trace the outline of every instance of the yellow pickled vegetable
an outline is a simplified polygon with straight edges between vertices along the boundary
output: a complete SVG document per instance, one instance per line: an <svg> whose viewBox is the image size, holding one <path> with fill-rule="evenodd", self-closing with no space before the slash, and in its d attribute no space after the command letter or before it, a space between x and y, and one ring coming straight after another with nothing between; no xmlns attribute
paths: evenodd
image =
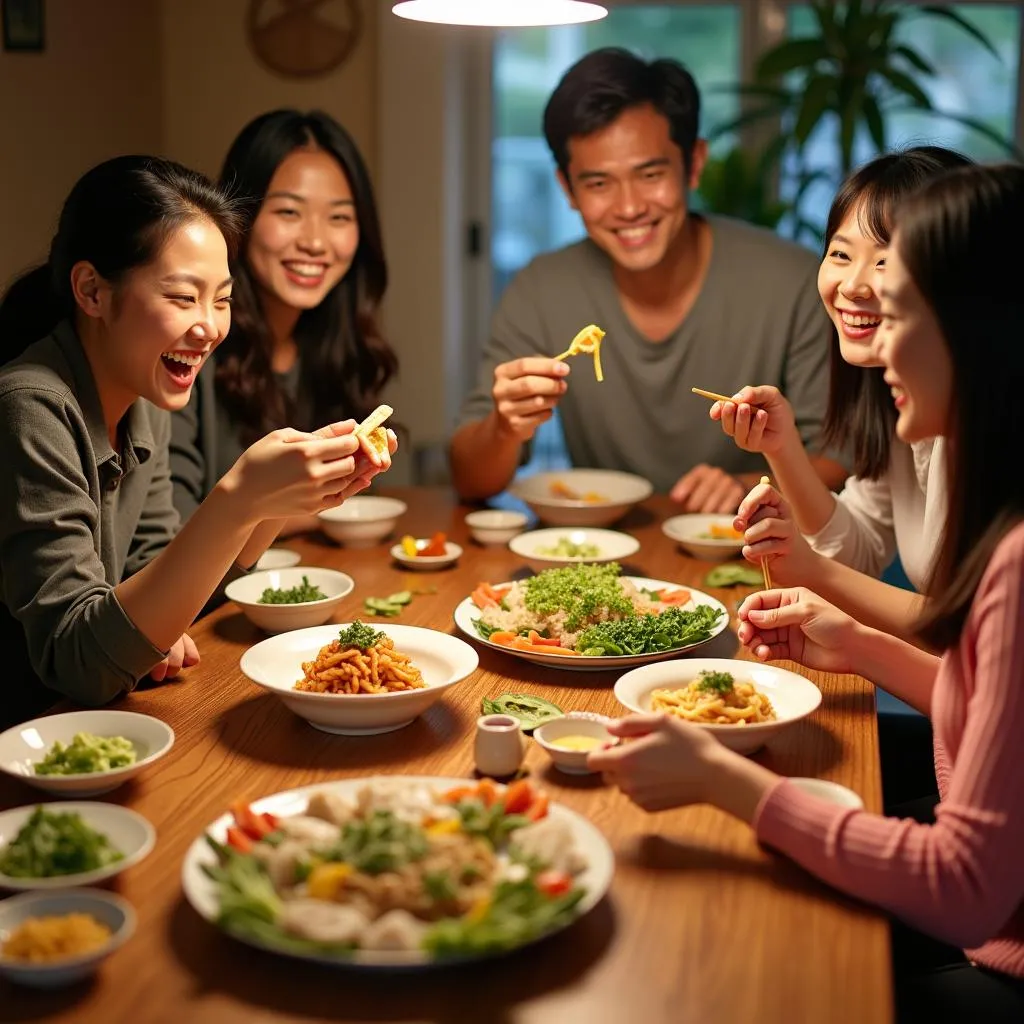
<svg viewBox="0 0 1024 1024"><path fill-rule="evenodd" d="M411 557L416 557L418 554L415 538L410 535L406 535L401 538L400 544L402 549L405 554Z"/></svg>
<svg viewBox="0 0 1024 1024"><path fill-rule="evenodd" d="M327 901L333 901L349 876L354 872L353 867L348 863L324 862L314 867L307 880L307 889L310 897Z"/></svg>

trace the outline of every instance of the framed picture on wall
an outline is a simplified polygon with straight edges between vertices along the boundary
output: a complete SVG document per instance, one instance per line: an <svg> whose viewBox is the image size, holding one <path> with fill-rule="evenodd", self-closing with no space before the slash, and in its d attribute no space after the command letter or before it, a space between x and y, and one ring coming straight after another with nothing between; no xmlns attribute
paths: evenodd
<svg viewBox="0 0 1024 1024"><path fill-rule="evenodd" d="M2 41L4 51L40 52L44 49L45 35L44 0L0 0L2 4Z"/></svg>

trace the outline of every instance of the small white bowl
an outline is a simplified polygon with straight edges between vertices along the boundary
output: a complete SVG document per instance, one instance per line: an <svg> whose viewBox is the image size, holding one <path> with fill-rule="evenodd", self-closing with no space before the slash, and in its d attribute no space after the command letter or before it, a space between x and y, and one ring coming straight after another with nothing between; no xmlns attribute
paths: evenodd
<svg viewBox="0 0 1024 1024"><path fill-rule="evenodd" d="M130 904L117 894L97 889L68 889L52 893L26 893L3 900L0 904L0 949L12 933L29 918L63 916L74 913L87 914L110 929L111 933L103 945L85 954L53 961L37 963L20 960L5 956L0 951L0 975L13 982L36 988L57 988L72 984L93 974L102 962L133 935L136 924L136 915Z"/></svg>
<svg viewBox="0 0 1024 1024"><path fill-rule="evenodd" d="M540 473L516 481L509 489L510 493L524 501L541 521L554 526L571 526L592 527L607 526L624 516L634 505L647 499L654 492L651 483L642 477L620 471L588 469L575 469ZM566 487L575 497L564 497L559 492Z"/></svg>
<svg viewBox="0 0 1024 1024"><path fill-rule="evenodd" d="M138 813L122 806L99 802L67 802L43 805L49 813L74 813L80 816L84 824L95 831L106 835L112 845L124 855L121 860L90 871L47 877L16 877L0 873L0 889L21 890L64 889L76 886L90 885L115 876L146 857L155 845L156 833L152 825ZM0 812L0 853L15 838L22 827L36 810L38 805L31 805Z"/></svg>
<svg viewBox="0 0 1024 1024"><path fill-rule="evenodd" d="M287 569L253 572L232 581L225 589L225 595L239 606L248 619L261 629L269 633L276 633L319 625L329 620L342 600L354 589L354 580L346 574L335 570L316 567L300 566ZM259 598L267 588L288 589L301 585L304 576L311 585L318 587L327 596L319 600L289 604L260 603Z"/></svg>
<svg viewBox="0 0 1024 1024"><path fill-rule="evenodd" d="M290 568L301 563L301 553L290 549L273 547L266 550L255 563L255 570L264 570Z"/></svg>
<svg viewBox="0 0 1024 1024"><path fill-rule="evenodd" d="M567 736L587 736L600 740L602 747L617 745L620 738L613 736L606 727L613 720L605 716L588 712L571 712L561 717L550 720L537 727L533 733L534 739L548 754L559 769L569 774L591 774L592 770L587 765L588 751L569 750L556 745L554 741Z"/></svg>
<svg viewBox="0 0 1024 1024"><path fill-rule="evenodd" d="M615 531L593 528L571 528L560 527L532 531L518 535L509 542L509 549L524 559L536 571L585 563L593 564L624 560L637 552L641 546L638 540L627 534ZM592 545L598 549L597 555L575 556L547 554L541 552L556 547L561 540L567 540L576 545Z"/></svg>
<svg viewBox="0 0 1024 1024"><path fill-rule="evenodd" d="M793 777L788 781L806 792L820 799L845 807L853 809L863 809L863 802L858 794L846 787L831 781L808 777Z"/></svg>
<svg viewBox="0 0 1024 1024"><path fill-rule="evenodd" d="M454 564L463 553L462 547L454 542L446 541L446 554L435 556L411 556L407 554L400 543L392 546L390 552L393 558L407 568L421 571L441 569ZM420 547L425 547L429 540L418 540L416 544Z"/></svg>
<svg viewBox="0 0 1024 1024"><path fill-rule="evenodd" d="M524 530L530 518L524 513L512 510L486 509L472 512L465 516L465 522L469 528L472 538L482 545L504 545Z"/></svg>
<svg viewBox="0 0 1024 1024"><path fill-rule="evenodd" d="M113 710L90 710L64 713L35 719L13 727L0 734L0 770L34 787L57 795L82 797L99 795L112 791L166 754L174 743L175 735L170 726L158 719L144 714ZM136 751L136 761L131 765L106 771L61 775L36 775L34 765L43 760L56 741L68 746L76 734L84 731L103 738L123 737L131 742Z"/></svg>
<svg viewBox="0 0 1024 1024"><path fill-rule="evenodd" d="M718 561L735 557L740 553L744 544L743 539L718 538L707 536L712 525L731 528L735 517L727 514L685 514L673 517L663 522L662 531L665 535L676 541L681 548L693 557L705 560Z"/></svg>
<svg viewBox="0 0 1024 1024"><path fill-rule="evenodd" d="M315 627L284 633L258 643L244 653L240 663L241 671L255 684L275 694L294 713L322 731L340 735L371 735L393 731L407 725L441 698L444 691L465 679L478 667L478 656L474 648L456 637L428 628L388 624L380 630L392 639L397 650L409 655L413 665L419 669L427 685L423 688L379 694L330 694L295 690L295 683L303 677L302 663L315 659L320 649L333 641L348 624Z"/></svg>
<svg viewBox="0 0 1024 1024"><path fill-rule="evenodd" d="M361 548L373 546L394 530L398 520L407 510L406 503L394 498L383 496L360 495L348 499L337 507L320 512L318 516L322 529L333 540L348 547Z"/></svg>
<svg viewBox="0 0 1024 1024"><path fill-rule="evenodd" d="M816 709L823 699L820 690L806 677L774 666L752 661L727 659L688 658L677 661L657 663L634 669L621 676L614 686L614 694L621 704L631 711L646 714L651 712L651 692L660 688L676 689L683 688L696 679L702 670L730 672L737 681L752 681L756 689L769 697L777 718L768 722L738 725L728 725L693 723L697 728L706 729L726 747L742 754L752 753Z"/></svg>

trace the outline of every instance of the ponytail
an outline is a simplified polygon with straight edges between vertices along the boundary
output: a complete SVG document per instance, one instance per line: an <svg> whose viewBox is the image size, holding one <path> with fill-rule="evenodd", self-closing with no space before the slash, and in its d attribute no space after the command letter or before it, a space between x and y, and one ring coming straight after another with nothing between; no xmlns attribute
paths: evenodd
<svg viewBox="0 0 1024 1024"><path fill-rule="evenodd" d="M61 320L71 315L73 310L65 308L66 303L57 297L53 284L53 274L49 263L45 263L22 274L11 283L0 301L0 366L15 359L31 344L49 334Z"/></svg>

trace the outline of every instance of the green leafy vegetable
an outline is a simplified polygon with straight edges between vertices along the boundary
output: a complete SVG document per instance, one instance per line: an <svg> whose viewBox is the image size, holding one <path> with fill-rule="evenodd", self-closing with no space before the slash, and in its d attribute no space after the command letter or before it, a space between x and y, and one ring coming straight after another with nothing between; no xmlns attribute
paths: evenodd
<svg viewBox="0 0 1024 1024"><path fill-rule="evenodd" d="M430 588L421 590L406 590L392 594L385 598L371 597L364 598L364 609L367 614L384 617L391 617L399 615L405 606L409 604L416 595L437 593L436 588Z"/></svg>
<svg viewBox="0 0 1024 1024"><path fill-rule="evenodd" d="M541 892L532 876L519 881L504 880L498 883L492 899L483 913L443 919L433 925L424 938L424 947L439 958L510 949L530 941L550 931L568 921L586 891L577 887L560 896L550 897Z"/></svg>
<svg viewBox="0 0 1024 1024"><path fill-rule="evenodd" d="M598 557L601 553L598 545L591 543L576 543L568 537L560 537L555 545L537 548L537 554L552 557L577 558L591 558Z"/></svg>
<svg viewBox="0 0 1024 1024"><path fill-rule="evenodd" d="M382 632L378 631L357 619L349 626L339 632L338 641L343 647L355 647L365 650L373 646L387 635Z"/></svg>
<svg viewBox="0 0 1024 1024"><path fill-rule="evenodd" d="M484 838L496 849L501 845L509 834L517 829L530 824L530 819L521 814L505 814L503 801L499 800L488 807L480 799L470 798L458 802L455 807L461 818L463 829L466 833Z"/></svg>
<svg viewBox="0 0 1024 1024"><path fill-rule="evenodd" d="M708 639L724 612L709 605L698 605L695 609L686 611L673 606L658 614L653 613L600 623L586 629L578 636L575 650L586 656L635 655L659 652L695 644Z"/></svg>
<svg viewBox="0 0 1024 1024"><path fill-rule="evenodd" d="M289 589L284 589L269 587L264 590L257 603L272 604L291 604L311 602L328 598L318 587L309 583L307 576L303 575L301 584Z"/></svg>
<svg viewBox="0 0 1024 1024"><path fill-rule="evenodd" d="M528 732L545 722L563 715L562 709L555 704L542 698L530 694L504 693L495 699L483 697L481 705L482 714L500 714L518 719L524 732Z"/></svg>
<svg viewBox="0 0 1024 1024"><path fill-rule="evenodd" d="M705 577L704 585L712 588L740 585L763 586L764 580L761 572L756 568L739 563L729 563L713 567Z"/></svg>
<svg viewBox="0 0 1024 1024"><path fill-rule="evenodd" d="M566 612L565 631L572 632L579 628L582 623L599 611L630 615L633 611L632 603L624 593L619 582L621 568L615 561L601 565L585 564L547 570L525 580L522 585L525 591L524 600L527 609L542 616L560 611Z"/></svg>
<svg viewBox="0 0 1024 1024"><path fill-rule="evenodd" d="M392 812L377 810L368 819L354 820L346 823L336 844L320 853L324 860L346 862L359 871L373 875L388 871L395 871L408 863L422 859L428 851L428 839L422 828L396 817Z"/></svg>
<svg viewBox="0 0 1024 1024"><path fill-rule="evenodd" d="M49 812L39 805L14 838L0 853L0 874L18 878L46 878L96 870L123 859L124 854L113 846L107 836L90 828L76 812Z"/></svg>
<svg viewBox="0 0 1024 1024"><path fill-rule="evenodd" d="M734 686L734 678L731 673L723 671L702 670L699 674L698 689L723 695L731 692Z"/></svg>
<svg viewBox="0 0 1024 1024"><path fill-rule="evenodd" d="M34 766L35 774L44 776L77 774L111 770L132 765L137 757L135 749L130 740L123 737L100 737L84 731L74 735L72 742L68 746L56 740L45 758Z"/></svg>
<svg viewBox="0 0 1024 1024"><path fill-rule="evenodd" d="M424 890L430 899L436 902L444 902L452 900L457 896L457 889L450 875L444 871L425 873L423 879Z"/></svg>

